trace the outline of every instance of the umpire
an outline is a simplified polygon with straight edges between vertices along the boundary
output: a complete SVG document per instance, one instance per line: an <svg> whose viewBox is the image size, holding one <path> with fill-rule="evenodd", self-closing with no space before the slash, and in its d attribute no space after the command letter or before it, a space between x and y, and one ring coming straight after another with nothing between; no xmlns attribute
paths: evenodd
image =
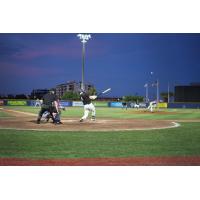
<svg viewBox="0 0 200 200"><path fill-rule="evenodd" d="M37 122L37 124L40 124L40 121L42 116L45 111L48 111L50 114L52 118L54 124L55 123L56 123L54 119L53 114L54 110L58 111L57 112L59 111L58 108L56 101L58 100L58 97L56 96L54 91L52 90L50 90L49 93L45 94L42 99L43 101L43 105L42 103L41 109L38 115Z"/></svg>

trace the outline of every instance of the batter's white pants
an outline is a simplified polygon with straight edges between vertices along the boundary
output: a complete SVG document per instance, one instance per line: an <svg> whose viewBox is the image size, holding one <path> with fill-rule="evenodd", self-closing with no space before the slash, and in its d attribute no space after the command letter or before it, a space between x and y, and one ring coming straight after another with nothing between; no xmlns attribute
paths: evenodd
<svg viewBox="0 0 200 200"><path fill-rule="evenodd" d="M81 119L85 120L85 118L86 120L89 114L89 112L92 112L92 116L95 117L96 113L94 105L92 103L84 105L84 114L82 118Z"/></svg>

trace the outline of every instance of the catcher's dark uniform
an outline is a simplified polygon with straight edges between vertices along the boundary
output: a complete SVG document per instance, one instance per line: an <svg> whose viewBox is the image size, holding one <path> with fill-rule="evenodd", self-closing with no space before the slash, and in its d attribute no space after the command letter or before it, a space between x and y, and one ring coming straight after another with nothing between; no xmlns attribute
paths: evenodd
<svg viewBox="0 0 200 200"><path fill-rule="evenodd" d="M37 122L38 123L40 123L40 120L44 112L47 111L49 112L53 120L54 123L54 118L52 113L56 111L54 110L56 110L54 105L54 101L57 101L58 99L58 97L54 94L48 93L44 95L42 99L43 99L43 103L41 107L41 109L38 115Z"/></svg>

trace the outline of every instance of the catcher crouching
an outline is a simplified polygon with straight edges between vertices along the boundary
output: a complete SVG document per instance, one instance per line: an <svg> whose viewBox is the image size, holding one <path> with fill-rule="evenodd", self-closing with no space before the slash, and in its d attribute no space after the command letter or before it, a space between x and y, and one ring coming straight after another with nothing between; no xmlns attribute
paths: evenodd
<svg viewBox="0 0 200 200"><path fill-rule="evenodd" d="M41 109L38 115L37 122L39 125L41 121L41 118L45 116L47 122L51 117L52 119L54 124L62 124L62 123L60 119L59 102L59 100L57 96L55 95L54 91L50 91L50 92L44 95L42 101L43 99L43 102L41 106Z"/></svg>

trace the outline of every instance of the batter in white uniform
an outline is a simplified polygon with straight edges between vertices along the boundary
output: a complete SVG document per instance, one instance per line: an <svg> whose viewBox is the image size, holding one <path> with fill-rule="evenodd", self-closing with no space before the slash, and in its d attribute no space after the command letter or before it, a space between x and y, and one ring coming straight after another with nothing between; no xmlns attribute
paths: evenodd
<svg viewBox="0 0 200 200"><path fill-rule="evenodd" d="M97 97L96 95L90 96L89 95L89 94L83 91L81 91L80 94L80 96L84 106L84 114L82 118L81 117L80 122L82 122L87 119L87 118L89 114L90 111L92 115L91 120L95 121L96 117L96 114L95 107L92 102L93 99L94 101Z"/></svg>

